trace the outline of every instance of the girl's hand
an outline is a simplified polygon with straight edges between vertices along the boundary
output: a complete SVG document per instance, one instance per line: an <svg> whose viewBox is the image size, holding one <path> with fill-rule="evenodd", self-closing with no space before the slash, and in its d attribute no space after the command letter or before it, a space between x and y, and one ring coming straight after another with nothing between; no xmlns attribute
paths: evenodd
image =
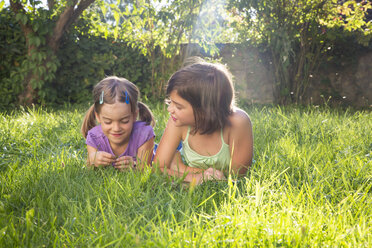
<svg viewBox="0 0 372 248"><path fill-rule="evenodd" d="M222 171L217 170L213 168L208 168L208 169L204 171L205 172L198 174L200 175L199 179L197 183L200 184L201 184L206 181L213 180L225 180L226 178L223 173Z"/></svg>
<svg viewBox="0 0 372 248"><path fill-rule="evenodd" d="M136 167L136 163L133 159L133 157L129 156L123 156L116 159L114 165L115 168L121 171L129 169L134 169Z"/></svg>
<svg viewBox="0 0 372 248"><path fill-rule="evenodd" d="M89 156L90 162L91 160L90 164L96 167L102 166L107 167L105 166L110 166L114 161L115 163L115 156L112 155L112 154L102 151L97 151Z"/></svg>

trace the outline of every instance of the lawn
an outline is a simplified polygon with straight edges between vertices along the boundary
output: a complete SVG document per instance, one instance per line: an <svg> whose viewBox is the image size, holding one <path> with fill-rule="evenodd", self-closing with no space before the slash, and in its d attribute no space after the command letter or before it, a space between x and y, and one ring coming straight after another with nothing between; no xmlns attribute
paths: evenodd
<svg viewBox="0 0 372 248"><path fill-rule="evenodd" d="M226 182L209 182L197 187L185 187L181 183L149 170L142 172L117 172L113 168L92 170L85 168L86 154L84 140L79 130L86 106L66 106L60 109L28 109L0 115L0 247L328 247L372 247L372 113L368 111L311 106L307 107L249 106L245 108L251 117L254 131L254 162L246 177ZM157 119L156 133L159 140L167 119L166 108L161 104L151 106Z"/></svg>

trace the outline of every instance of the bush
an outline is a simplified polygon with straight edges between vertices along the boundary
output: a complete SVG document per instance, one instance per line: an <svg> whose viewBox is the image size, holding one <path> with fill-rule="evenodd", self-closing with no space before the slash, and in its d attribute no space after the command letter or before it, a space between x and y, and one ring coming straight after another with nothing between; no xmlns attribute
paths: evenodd
<svg viewBox="0 0 372 248"><path fill-rule="evenodd" d="M106 39L88 34L89 30L89 25L84 24L84 21L80 21L79 26L66 36L60 49L58 55L61 65L57 72L55 80L50 87L49 102L61 103L66 102L75 103L84 102L91 99L91 91L94 85L107 76L113 75L126 78L136 84L140 89L149 81L150 73L150 66L148 60L138 51L127 46L125 42L115 40L110 38Z"/></svg>
<svg viewBox="0 0 372 248"><path fill-rule="evenodd" d="M17 97L22 90L22 80L20 77L16 82L11 79L18 70L20 70L20 66L22 62L25 58L26 49L25 48L25 39L23 35L17 22L12 19L11 14L7 9L0 12L0 99L1 97L0 106L0 111L10 108L15 106L18 100Z"/></svg>
<svg viewBox="0 0 372 248"><path fill-rule="evenodd" d="M111 38L106 39L101 37L90 35L90 25L87 20L81 19L65 36L57 54L57 58L59 66L55 76L55 79L44 83L41 90L44 94L43 101L46 105L52 105L64 103L79 103L91 100L91 91L94 85L96 84L106 76L113 75L124 77L136 84L141 90L146 89L146 85L150 80L150 65L147 59L137 50L130 47L123 41L116 41ZM22 63L25 59L26 55L26 48L25 39L17 22L13 22L11 14L7 9L3 9L0 13L0 53L1 57L0 66L0 94L1 100L0 107L0 111L13 108L18 105L18 96L23 90L23 79L20 72Z"/></svg>

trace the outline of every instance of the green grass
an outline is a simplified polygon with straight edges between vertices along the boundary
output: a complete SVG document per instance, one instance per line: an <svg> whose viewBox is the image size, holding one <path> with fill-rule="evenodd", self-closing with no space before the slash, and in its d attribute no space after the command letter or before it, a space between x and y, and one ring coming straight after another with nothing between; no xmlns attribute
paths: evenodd
<svg viewBox="0 0 372 248"><path fill-rule="evenodd" d="M328 247L372 247L372 162L372 114L368 111L358 111L311 107L246 107L253 121L255 162L246 177L234 182L209 182L195 188L184 187L177 181L173 182L161 175L149 171L120 173L111 168L92 170L85 169L86 150L79 129L86 107L67 106L58 110L33 109L0 115L0 247ZM155 130L158 142L167 119L166 110L161 103L152 107L158 122Z"/></svg>

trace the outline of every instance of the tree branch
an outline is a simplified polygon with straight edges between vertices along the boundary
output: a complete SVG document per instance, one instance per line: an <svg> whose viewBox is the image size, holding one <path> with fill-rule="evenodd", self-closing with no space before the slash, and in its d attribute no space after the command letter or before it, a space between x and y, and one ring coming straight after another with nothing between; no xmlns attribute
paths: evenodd
<svg viewBox="0 0 372 248"><path fill-rule="evenodd" d="M47 0L49 10L52 10L55 4L55 0Z"/></svg>
<svg viewBox="0 0 372 248"><path fill-rule="evenodd" d="M69 26L74 22L75 22L85 9L89 7L95 0L82 0L79 4L78 6L74 11L72 15L67 24L67 26Z"/></svg>
<svg viewBox="0 0 372 248"><path fill-rule="evenodd" d="M53 33L48 42L49 46L54 50L52 51L57 51L59 46L59 42L62 37L64 33L73 22L75 22L85 9L96 0L84 0L80 1L79 5L76 7L78 0L73 0L71 4L72 5L68 5L59 17L54 28Z"/></svg>

